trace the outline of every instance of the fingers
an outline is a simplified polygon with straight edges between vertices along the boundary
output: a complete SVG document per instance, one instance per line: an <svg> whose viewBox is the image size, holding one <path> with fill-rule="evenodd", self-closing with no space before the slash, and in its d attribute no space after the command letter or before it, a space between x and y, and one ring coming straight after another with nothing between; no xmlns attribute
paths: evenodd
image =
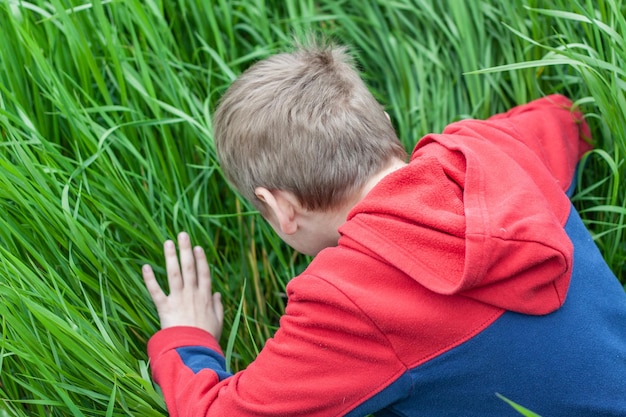
<svg viewBox="0 0 626 417"><path fill-rule="evenodd" d="M170 291L171 292L175 291L182 290L183 286L183 282L175 246L173 241L169 240L164 242L164 253L166 264L166 269Z"/></svg>
<svg viewBox="0 0 626 417"><path fill-rule="evenodd" d="M220 339L223 327L224 312L220 293L214 293L212 297L213 301L213 308L217 322L217 326L214 327L212 331L213 336L218 340Z"/></svg>
<svg viewBox="0 0 626 417"><path fill-rule="evenodd" d="M183 286L189 286L193 288L197 287L196 264L194 255L192 251L191 243L189 235L182 231L178 236L178 240L180 255L180 266L182 270Z"/></svg>
<svg viewBox="0 0 626 417"><path fill-rule="evenodd" d="M173 240L164 241L164 251L170 294L166 295L156 280L153 270L149 265L144 265L142 269L145 284L156 306L162 328L177 326L191 326L201 328L209 332L219 339L223 326L224 312L220 293L212 294L210 269L204 252L201 247L192 248L188 233L183 232L178 235L178 254Z"/></svg>
<svg viewBox="0 0 626 417"><path fill-rule="evenodd" d="M221 299L221 293L217 292L213 294L213 299L214 311L218 320L220 327L223 325L224 314L223 307Z"/></svg>
<svg viewBox="0 0 626 417"><path fill-rule="evenodd" d="M197 278L198 282L197 282L199 290L205 294L210 297L212 293L211 285L211 281L210 270L204 251L201 247L197 246L194 249L194 255L196 264Z"/></svg>
<svg viewBox="0 0 626 417"><path fill-rule="evenodd" d="M146 287L147 288L152 299L156 306L159 307L163 303L166 298L166 296L156 280L154 273L152 269L149 265L144 265L142 268L142 273Z"/></svg>

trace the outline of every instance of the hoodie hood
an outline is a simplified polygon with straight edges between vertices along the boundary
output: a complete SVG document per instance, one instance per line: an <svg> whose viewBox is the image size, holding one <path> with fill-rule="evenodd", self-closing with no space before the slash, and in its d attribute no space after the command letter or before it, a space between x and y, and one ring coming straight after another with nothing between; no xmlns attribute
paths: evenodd
<svg viewBox="0 0 626 417"><path fill-rule="evenodd" d="M589 148L581 139L581 115L570 112L571 103L562 96L551 96L486 121L466 120L448 126L444 132L423 137L412 154L410 163L381 180L351 212L345 225L339 230L342 236L385 262L392 265L432 292L448 295L462 295L502 309L528 314L547 314L559 308L564 302L571 274L573 247L563 228L570 212L570 202L564 191L569 187L579 156Z"/></svg>

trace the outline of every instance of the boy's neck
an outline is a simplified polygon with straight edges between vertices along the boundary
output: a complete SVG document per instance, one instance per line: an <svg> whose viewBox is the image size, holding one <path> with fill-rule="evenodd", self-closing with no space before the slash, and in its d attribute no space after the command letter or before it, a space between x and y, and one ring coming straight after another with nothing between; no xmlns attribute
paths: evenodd
<svg viewBox="0 0 626 417"><path fill-rule="evenodd" d="M330 216L335 222L338 228L345 222L349 213L361 200L365 198L370 191L385 177L395 171L407 165L408 164L400 159L394 158L388 165L368 180L364 185L346 205L339 209Z"/></svg>
<svg viewBox="0 0 626 417"><path fill-rule="evenodd" d="M357 195L357 199L351 204L348 211L346 211L346 217L350 210L364 198L383 178L395 171L407 165L407 163L399 159L394 158L387 166L372 177L368 180Z"/></svg>

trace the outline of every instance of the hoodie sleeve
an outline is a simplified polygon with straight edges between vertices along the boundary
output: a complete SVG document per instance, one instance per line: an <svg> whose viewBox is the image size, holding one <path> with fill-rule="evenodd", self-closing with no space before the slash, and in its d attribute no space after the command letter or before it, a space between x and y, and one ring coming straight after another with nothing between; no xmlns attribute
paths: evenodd
<svg viewBox="0 0 626 417"><path fill-rule="evenodd" d="M555 94L513 108L507 112L495 115L488 119L488 122L515 130L517 138L536 154L560 184L564 191L570 187L577 164L584 153L592 149L590 130L581 112L575 108L571 100L564 96Z"/></svg>
<svg viewBox="0 0 626 417"><path fill-rule="evenodd" d="M163 392L171 417L224 416L344 416L352 410L358 415L366 415L397 399L387 390L383 396L378 395L371 411L364 403L400 377L406 369L391 350L388 341L355 304L334 286L321 279L310 276L299 276L288 285L289 303L275 337L269 341L254 362L245 370L231 376L225 372L223 357L213 337L199 329L181 327L162 330L150 340L148 350L154 379Z"/></svg>

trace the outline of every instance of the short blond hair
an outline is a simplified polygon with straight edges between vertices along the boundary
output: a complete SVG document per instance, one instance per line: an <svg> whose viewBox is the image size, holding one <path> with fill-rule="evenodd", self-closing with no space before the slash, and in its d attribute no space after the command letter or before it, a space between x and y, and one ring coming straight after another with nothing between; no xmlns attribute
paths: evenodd
<svg viewBox="0 0 626 417"><path fill-rule="evenodd" d="M214 137L218 158L225 176L240 193L264 213L264 204L255 196L255 188L260 186L272 190L281 190L293 193L305 209L325 211L340 207L374 175L387 166L393 158L406 159L406 153L382 107L369 91L355 69L353 62L344 46L314 45L298 46L293 52L274 55L253 65L232 84L222 98L214 115Z"/></svg>

